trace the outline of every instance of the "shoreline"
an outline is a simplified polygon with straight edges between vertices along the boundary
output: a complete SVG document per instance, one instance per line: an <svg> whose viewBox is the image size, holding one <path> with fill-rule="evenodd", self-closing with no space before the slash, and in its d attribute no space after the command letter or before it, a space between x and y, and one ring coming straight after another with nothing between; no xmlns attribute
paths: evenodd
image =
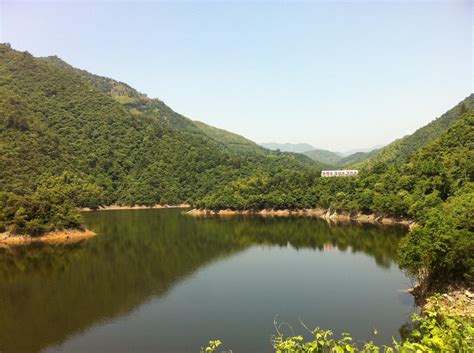
<svg viewBox="0 0 474 353"><path fill-rule="evenodd" d="M35 243L41 243L57 245L62 244L70 244L79 242L90 238L96 236L96 233L88 229L83 230L75 229L68 229L66 230L52 231L40 236L33 237L28 235L13 235L7 232L3 233L0 233L0 248L13 246L28 245Z"/></svg>
<svg viewBox="0 0 474 353"><path fill-rule="evenodd" d="M189 208L192 206L191 205L184 203L181 204L171 205L166 204L164 205L157 204L149 206L145 205L136 205L130 206L114 204L110 205L102 206L96 209L88 208L89 207L81 208L76 209L81 212L101 211L112 210L123 210L146 209L157 209L180 208Z"/></svg>
<svg viewBox="0 0 474 353"><path fill-rule="evenodd" d="M461 285L448 286L448 287L441 290L431 290L427 292L423 292L419 285L412 288L407 289L406 292L411 294L414 298L416 304L420 309L422 313L433 309L433 305L432 298L438 298L437 301L443 311L459 316L471 316L474 312L474 294L469 286L466 286L461 284Z"/></svg>
<svg viewBox="0 0 474 353"><path fill-rule="evenodd" d="M270 217L316 217L331 222L354 222L375 224L384 225L400 225L412 229L417 225L412 219L388 217L374 214L375 213L368 214L344 212L338 212L320 208L315 208L313 209L302 209L292 210L288 209L280 210L269 209L257 210L237 210L225 209L221 210L195 209L185 212L188 215L195 217L210 217L215 216L224 217L242 215L254 215Z"/></svg>

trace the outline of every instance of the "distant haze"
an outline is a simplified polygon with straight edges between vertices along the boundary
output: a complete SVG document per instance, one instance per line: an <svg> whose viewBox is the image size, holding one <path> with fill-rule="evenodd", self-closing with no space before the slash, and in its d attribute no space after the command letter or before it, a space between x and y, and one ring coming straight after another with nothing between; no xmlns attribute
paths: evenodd
<svg viewBox="0 0 474 353"><path fill-rule="evenodd" d="M270 142L268 143L259 143L259 145L265 148L272 150L279 150L283 152L289 152L302 153L314 150L327 150L324 148L317 148L309 144L305 143L298 143L294 144L290 143L282 143ZM378 145L368 148L359 148L361 149L354 148L350 150L340 151L331 151L343 157L359 152L369 152L376 149L383 147L383 145Z"/></svg>
<svg viewBox="0 0 474 353"><path fill-rule="evenodd" d="M74 66L125 82L152 97L160 98L176 111L192 119L234 132L255 141L287 141L294 144L304 141L317 147L337 151L387 144L425 125L452 107L472 92L472 1L354 1L274 2L144 1L140 2L84 1L5 1L0 2L0 41L9 43L18 50L26 50L37 56L57 55Z"/></svg>
<svg viewBox="0 0 474 353"><path fill-rule="evenodd" d="M358 152L368 152L372 151L376 149L379 149L385 146L383 145L378 145L368 148L362 148L358 149L356 148L348 150L342 151L344 152L338 152L343 156L348 156Z"/></svg>
<svg viewBox="0 0 474 353"><path fill-rule="evenodd" d="M304 143L299 143L295 144L289 143L280 143L271 142L267 143L260 143L259 145L265 148L272 150L279 150L283 152L289 152L302 153L316 149L312 145Z"/></svg>

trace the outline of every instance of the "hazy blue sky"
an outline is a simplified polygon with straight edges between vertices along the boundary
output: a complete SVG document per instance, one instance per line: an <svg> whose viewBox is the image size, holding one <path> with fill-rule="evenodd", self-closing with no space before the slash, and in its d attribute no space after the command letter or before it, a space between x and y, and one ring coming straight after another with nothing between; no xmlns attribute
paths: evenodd
<svg viewBox="0 0 474 353"><path fill-rule="evenodd" d="M73 65L91 72L124 81L151 97L159 97L178 112L190 117L243 135L258 142L308 142L317 147L338 150L384 144L413 131L440 115L473 91L472 5L470 1L376 1L252 2L166 2L150 1L136 2L86 1L24 2L0 0L0 41L11 43L15 49L28 51L37 56L56 54Z"/></svg>

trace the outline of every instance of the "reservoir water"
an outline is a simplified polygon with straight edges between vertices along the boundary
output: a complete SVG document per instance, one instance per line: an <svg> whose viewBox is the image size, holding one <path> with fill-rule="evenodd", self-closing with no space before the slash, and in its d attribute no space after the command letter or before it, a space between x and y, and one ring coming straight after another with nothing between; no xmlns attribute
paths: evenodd
<svg viewBox="0 0 474 353"><path fill-rule="evenodd" d="M380 227L365 225L331 225L319 219L246 217L220 218L192 218L175 209L151 209L90 212L84 214L86 225L97 233L96 237L79 244L64 246L39 245L0 250L0 352L160 352L167 353L196 352L211 339L219 339L224 342L223 349L232 349L234 353L272 352L271 338L276 332L274 320L283 334L308 334L301 321L311 328L318 326L339 333L350 332L356 340L374 339L378 344L391 344L392 337L399 338L414 309L413 298L402 290L412 285L396 264L396 253L399 240L407 230L395 227Z"/></svg>

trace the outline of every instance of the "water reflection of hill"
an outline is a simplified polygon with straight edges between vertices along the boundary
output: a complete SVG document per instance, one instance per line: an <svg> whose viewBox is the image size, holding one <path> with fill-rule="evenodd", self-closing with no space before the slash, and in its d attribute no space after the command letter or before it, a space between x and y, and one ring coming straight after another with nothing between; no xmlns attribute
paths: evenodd
<svg viewBox="0 0 474 353"><path fill-rule="evenodd" d="M195 221L201 222L200 229L212 237L219 235L231 242L247 245L260 244L283 246L289 245L297 249L302 248L309 248L324 251L331 247L336 248L341 251L361 252L374 258L378 266L387 267L395 261L399 237L406 232L405 228L376 226L365 224L341 223L336 226L317 219L309 218L267 218L256 216L251 218L247 217L229 218L199 218Z"/></svg>
<svg viewBox="0 0 474 353"><path fill-rule="evenodd" d="M381 229L375 227L350 225L331 227L319 220L299 218L295 219L198 219L182 216L175 210L149 210L143 211L113 211L86 214L87 224L101 235L85 243L62 247L36 246L3 250L0 257L0 352L36 352L63 341L72 334L77 333L100 321L115 317L128 312L151 297L163 295L176 283L206 264L257 244L284 246L290 245L296 248L309 248L325 251L332 247L345 251L362 252L374 258L378 266L389 267L394 261L399 235L404 231L395 228Z"/></svg>

